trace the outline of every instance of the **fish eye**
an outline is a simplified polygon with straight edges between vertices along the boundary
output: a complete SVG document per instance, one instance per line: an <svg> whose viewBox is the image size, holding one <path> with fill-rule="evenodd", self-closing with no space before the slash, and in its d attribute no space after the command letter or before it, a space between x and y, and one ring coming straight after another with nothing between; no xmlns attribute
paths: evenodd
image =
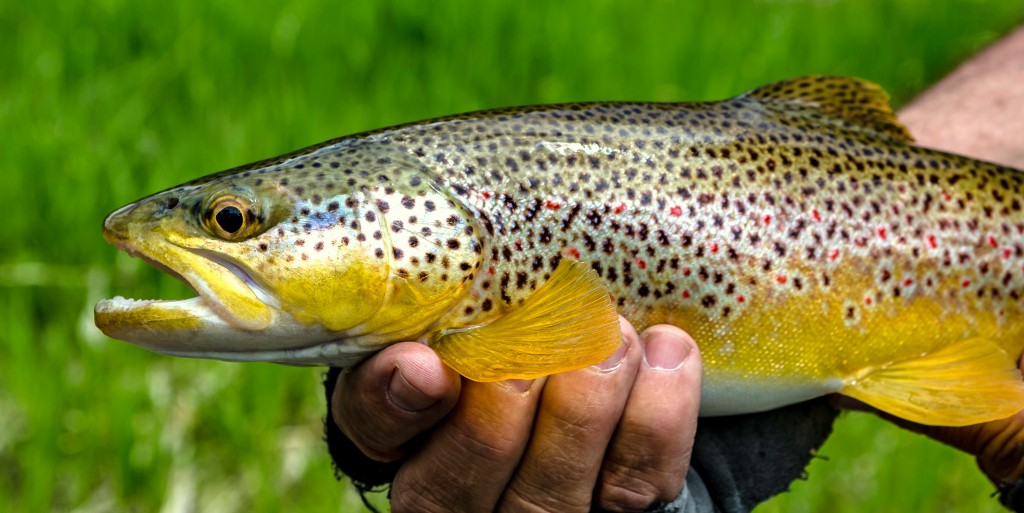
<svg viewBox="0 0 1024 513"><path fill-rule="evenodd" d="M235 196L223 196L213 199L206 210L204 218L204 224L211 233L223 239L231 241L241 240L253 234L256 222L256 216L254 212L254 205L247 199Z"/></svg>
<svg viewBox="0 0 1024 513"><path fill-rule="evenodd" d="M235 205L229 205L220 209L215 215L216 222L221 229L229 233L235 233L242 228L244 221L244 217L241 211Z"/></svg>

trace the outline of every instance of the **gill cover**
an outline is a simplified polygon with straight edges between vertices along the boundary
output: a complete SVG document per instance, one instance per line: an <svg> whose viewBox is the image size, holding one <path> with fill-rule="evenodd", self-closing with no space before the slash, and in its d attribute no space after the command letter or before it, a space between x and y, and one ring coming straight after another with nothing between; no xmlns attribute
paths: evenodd
<svg viewBox="0 0 1024 513"><path fill-rule="evenodd" d="M464 295L479 268L482 245L470 213L436 182L436 176L416 161L404 155L367 149L356 159L348 160L346 168L323 161L320 166L337 170L333 174L304 172L316 164L316 153L290 167L247 184L243 177L235 177L230 185L205 186L201 222L208 236L206 241L182 241L175 244L201 247L196 251L214 262L245 276L264 301L300 325L314 326L336 335L340 343L364 346L416 338Z"/></svg>

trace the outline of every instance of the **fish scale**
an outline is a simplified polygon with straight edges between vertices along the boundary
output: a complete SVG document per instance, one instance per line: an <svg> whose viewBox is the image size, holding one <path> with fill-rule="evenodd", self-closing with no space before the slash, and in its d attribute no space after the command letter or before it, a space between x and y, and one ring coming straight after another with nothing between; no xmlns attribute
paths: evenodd
<svg viewBox="0 0 1024 513"><path fill-rule="evenodd" d="M1024 349L1020 295L1024 292L1024 181L1019 171L911 145L877 85L852 79L813 77L774 84L723 102L682 104L602 103L543 106L479 112L356 135L201 179L147 198L107 218L106 238L175 270L180 264L159 238L183 237L177 246L209 248L267 307L271 321L260 331L242 323L248 313L197 288L224 320L214 328L188 327L190 336L208 334L211 346L182 351L174 331L133 333L139 321L108 304L97 308L98 323L112 334L173 355L351 365L386 343L415 338L431 343L465 376L484 366L513 370L529 350L502 341L505 325L546 347L542 326L563 334L602 324L600 297L640 328L665 322L684 327L698 340L705 365L702 415L754 412L833 392L847 394L913 421L952 425L1009 415L1024 407L1024 392L1013 364ZM248 209L243 240L216 240L209 235L212 212L227 189ZM586 337L576 337L544 372L580 367L608 354L575 355ZM499 378L537 375L540 371L523 362L524 373L477 370ZM968 406L966 388L993 394ZM556 297L567 293L589 298L579 307ZM261 331L261 353L243 340ZM588 296L583 272L599 278ZM128 242L131 235L153 242L146 248ZM497 354L471 359L481 345ZM211 270L202 284L221 284Z"/></svg>

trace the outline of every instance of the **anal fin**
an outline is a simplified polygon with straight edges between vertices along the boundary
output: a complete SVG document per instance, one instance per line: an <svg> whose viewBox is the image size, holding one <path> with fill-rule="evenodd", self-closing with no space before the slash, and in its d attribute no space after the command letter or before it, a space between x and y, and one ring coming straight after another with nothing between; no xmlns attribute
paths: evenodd
<svg viewBox="0 0 1024 513"><path fill-rule="evenodd" d="M901 418L921 424L944 426L961 426L981 423L1008 417L1024 409L1024 381L1014 361L993 341L986 339L967 339L919 357L864 372L864 376L849 380L841 393Z"/></svg>
<svg viewBox="0 0 1024 513"><path fill-rule="evenodd" d="M431 346L445 363L464 376L475 381L495 381L509 379L530 379L585 367L599 362L610 356L621 345L621 336L615 307L596 273L585 263L563 258L550 278L521 304L514 307L505 315L488 324L440 331L431 342Z"/></svg>

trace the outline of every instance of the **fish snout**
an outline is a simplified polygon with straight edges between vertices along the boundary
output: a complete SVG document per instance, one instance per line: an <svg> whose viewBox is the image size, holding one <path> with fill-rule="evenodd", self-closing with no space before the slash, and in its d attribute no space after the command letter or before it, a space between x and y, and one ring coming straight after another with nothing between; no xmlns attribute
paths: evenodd
<svg viewBox="0 0 1024 513"><path fill-rule="evenodd" d="M103 226L103 237L110 243L115 245L129 241L129 231L132 217L131 214L135 209L138 203L132 203L121 208L108 215L104 221Z"/></svg>

